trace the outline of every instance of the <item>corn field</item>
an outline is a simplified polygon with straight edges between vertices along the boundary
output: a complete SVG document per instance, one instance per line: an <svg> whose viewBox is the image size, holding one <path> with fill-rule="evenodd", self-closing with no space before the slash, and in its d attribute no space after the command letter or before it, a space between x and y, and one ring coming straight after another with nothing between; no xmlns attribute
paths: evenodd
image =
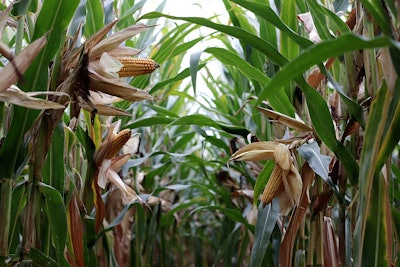
<svg viewBox="0 0 400 267"><path fill-rule="evenodd" d="M196 0L192 6L199 16L179 16L176 1L94 0L2 0L0 7L0 266L343 266L400 266L400 164L399 155L400 119L400 0L224 0L216 1L222 8L208 16L202 11L214 9L212 1Z"/></svg>

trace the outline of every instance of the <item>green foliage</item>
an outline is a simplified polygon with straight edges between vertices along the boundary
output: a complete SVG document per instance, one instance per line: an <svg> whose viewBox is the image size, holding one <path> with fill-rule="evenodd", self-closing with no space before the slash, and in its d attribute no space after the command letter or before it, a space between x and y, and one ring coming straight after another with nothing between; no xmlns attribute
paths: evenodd
<svg viewBox="0 0 400 267"><path fill-rule="evenodd" d="M48 100L64 104L66 109L55 110L44 106L42 112L8 103L6 92L1 92L0 165L0 266L22 264L38 266L288 266L398 265L399 237L399 124L400 120L398 16L396 6L390 1L277 1L222 0L219 4L226 9L209 16L179 16L177 12L168 10L169 1L163 1L151 9L151 1L117 0L29 1L1 4L0 27L2 33L0 75L7 64L13 64L19 81L14 84L27 93L46 91ZM129 116L105 115L93 94L88 96L89 90L103 92L96 86L112 78L114 65L90 56L91 51L99 49L99 40L123 33L141 23L151 26L124 40L117 48L110 48L114 43L106 43L102 49L117 60L123 48L129 48L135 57L151 58L161 66L151 74L120 79L132 95L148 92L153 98L130 101L118 99L105 104L108 112L125 111ZM16 56L38 38L47 38L41 51L29 51L37 55L23 74ZM275 141L286 145L290 152L290 160L276 151L245 150L256 141ZM115 126L115 134L129 128L133 135L121 151L109 154L118 139L112 135ZM302 188L292 188L293 169L285 169L286 161L302 175ZM241 162L229 160L234 152L240 154L269 160ZM275 191L267 183L281 168L280 184ZM274 193L273 203L262 203L263 194ZM198 1L196 8L209 11L211 4ZM106 85L113 90L123 90L122 86L113 88L117 80ZM289 198L291 192L297 192L299 199ZM294 121L307 127L296 127ZM16 51L14 59L8 51ZM96 81L96 73L104 78Z"/></svg>

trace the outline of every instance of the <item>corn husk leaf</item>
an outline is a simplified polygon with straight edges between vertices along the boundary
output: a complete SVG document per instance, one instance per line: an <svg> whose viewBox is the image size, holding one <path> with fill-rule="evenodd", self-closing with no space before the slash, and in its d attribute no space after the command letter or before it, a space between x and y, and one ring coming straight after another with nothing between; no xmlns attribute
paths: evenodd
<svg viewBox="0 0 400 267"><path fill-rule="evenodd" d="M126 100L134 102L144 100L150 100L153 98L147 92L140 89L134 87L124 82L118 78L106 78L99 74L95 72L90 72L90 78L91 90L99 91L107 94L116 96Z"/></svg>
<svg viewBox="0 0 400 267"><path fill-rule="evenodd" d="M292 162L291 159L290 151L289 151L288 147L282 144L278 144L274 152L274 160L283 170L288 171L290 170Z"/></svg>
<svg viewBox="0 0 400 267"><path fill-rule="evenodd" d="M96 113L100 115L109 116L130 116L131 114L122 109L116 108L116 107L99 104L94 104L94 105L96 108ZM80 105L82 108L90 112L93 111L93 107L84 102L80 103Z"/></svg>
<svg viewBox="0 0 400 267"><path fill-rule="evenodd" d="M99 65L101 69L108 73L112 72L114 73L118 73L116 72L120 71L123 66L123 65L120 61L113 57L108 54L109 53L104 52L101 56L99 61Z"/></svg>
<svg viewBox="0 0 400 267"><path fill-rule="evenodd" d="M279 143L271 141L260 141L262 142L257 142L249 144L241 148L237 151L230 157L229 161L256 161L269 160L273 159L275 149L279 144Z"/></svg>
<svg viewBox="0 0 400 267"><path fill-rule="evenodd" d="M119 47L123 42L144 31L151 27L141 23L131 26L126 28L113 34L107 38L103 39L94 45L91 49L90 60L98 58L102 55L102 53L110 51ZM91 45L91 43L87 43L87 45Z"/></svg>

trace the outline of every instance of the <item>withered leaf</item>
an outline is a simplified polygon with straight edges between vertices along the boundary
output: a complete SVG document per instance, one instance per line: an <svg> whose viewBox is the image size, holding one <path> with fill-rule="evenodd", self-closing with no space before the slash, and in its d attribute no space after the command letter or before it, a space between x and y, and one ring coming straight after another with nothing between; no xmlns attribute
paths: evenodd
<svg viewBox="0 0 400 267"><path fill-rule="evenodd" d="M46 42L46 36L42 36L42 37L38 39L33 42L21 52L21 53L14 57L13 61L7 64L4 68L0 70L0 92L2 92L8 88L19 80L21 74L23 74L30 65L44 46Z"/></svg>

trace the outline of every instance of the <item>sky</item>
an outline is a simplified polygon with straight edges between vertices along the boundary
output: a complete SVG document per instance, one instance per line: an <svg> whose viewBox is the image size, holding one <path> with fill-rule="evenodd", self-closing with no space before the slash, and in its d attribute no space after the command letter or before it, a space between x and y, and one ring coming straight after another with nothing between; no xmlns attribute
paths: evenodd
<svg viewBox="0 0 400 267"><path fill-rule="evenodd" d="M209 0L166 0L166 4L164 12L170 15L179 16L190 16L209 17L215 15L213 14L225 13L225 9L222 1L218 0L211 1ZM162 1L160 0L147 0L147 1L144 7L144 11L150 12L157 7Z"/></svg>
<svg viewBox="0 0 400 267"><path fill-rule="evenodd" d="M227 22L229 17L225 8L222 0L216 0L212 1L208 0L166 0L166 4L162 13L175 16L193 16L209 18L216 15L219 15L218 20L222 23ZM181 70L185 68L189 67L190 57L191 54L196 53L210 46L216 46L216 41L208 40L205 42L199 43L189 50L183 60ZM147 1L143 8L142 13L144 14L155 10L162 1L160 0L147 0ZM201 95L208 95L209 93L207 88L204 82L198 73L196 92ZM193 31L188 37L190 39L194 39L198 37L198 34L202 34L203 36L216 31L205 27L201 27L201 29L197 31ZM207 63L208 68L214 73L220 72L219 62L215 60ZM208 54L204 54L202 58L208 56ZM187 83L191 81L186 78Z"/></svg>

